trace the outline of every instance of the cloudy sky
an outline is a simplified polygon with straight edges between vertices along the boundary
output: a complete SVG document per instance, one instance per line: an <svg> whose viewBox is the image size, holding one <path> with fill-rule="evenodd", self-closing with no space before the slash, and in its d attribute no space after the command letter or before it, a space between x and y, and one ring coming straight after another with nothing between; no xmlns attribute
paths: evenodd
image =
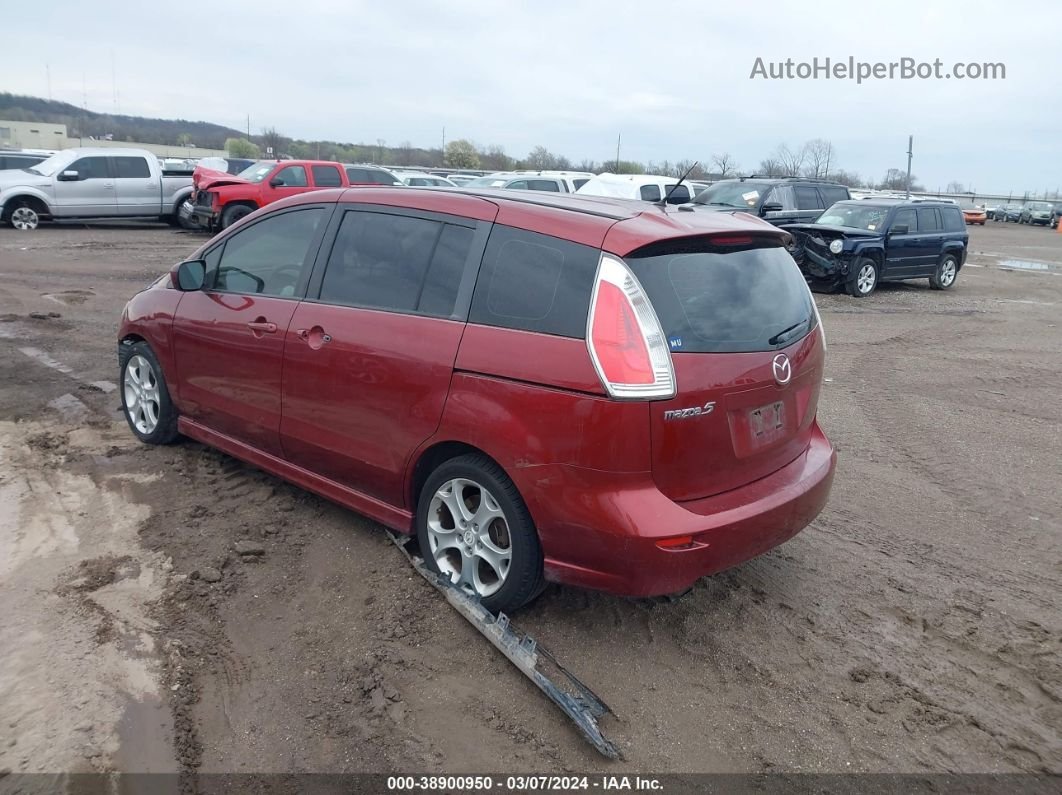
<svg viewBox="0 0 1062 795"><path fill-rule="evenodd" d="M714 153L730 152L744 169L753 168L780 144L823 138L834 142L838 166L879 180L888 168L906 168L907 134L915 135L914 174L931 190L957 181L980 191L1052 191L1062 185L1062 4L1047 2L827 2L757 3L512 0L397 0L387 3L352 0L229 0L147 13L142 3L117 0L96 4L50 0L23 16L4 15L5 70L0 90L48 96L62 100L101 111L122 113L207 120L243 129L249 113L253 132L269 125L292 137L432 146L461 136L521 157L537 144L577 161L614 157L618 133L624 160L707 159ZM849 60L941 62L946 73L958 62L1003 63L1005 80L928 80L750 79L755 62Z"/></svg>

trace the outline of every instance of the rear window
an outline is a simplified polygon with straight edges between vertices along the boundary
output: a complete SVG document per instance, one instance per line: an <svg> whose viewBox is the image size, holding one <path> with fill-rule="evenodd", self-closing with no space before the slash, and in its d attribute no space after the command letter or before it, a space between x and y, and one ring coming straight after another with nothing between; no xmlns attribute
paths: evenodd
<svg viewBox="0 0 1062 795"><path fill-rule="evenodd" d="M693 242L686 244L648 247L625 258L650 297L672 351L697 353L766 351L790 345L810 331L816 323L813 300L799 269L783 247L772 245L734 251L713 248Z"/></svg>
<svg viewBox="0 0 1062 795"><path fill-rule="evenodd" d="M962 231L965 227L965 222L960 210L951 208L942 208L941 212L943 216L945 230L950 231Z"/></svg>
<svg viewBox="0 0 1062 795"><path fill-rule="evenodd" d="M491 233L475 288L469 319L473 323L580 338L585 336L590 297L600 255L597 249L548 236L496 224Z"/></svg>

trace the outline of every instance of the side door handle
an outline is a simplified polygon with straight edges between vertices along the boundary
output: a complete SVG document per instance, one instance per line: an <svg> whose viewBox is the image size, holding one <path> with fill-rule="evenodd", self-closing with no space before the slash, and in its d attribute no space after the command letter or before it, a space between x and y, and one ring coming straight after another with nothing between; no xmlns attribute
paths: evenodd
<svg viewBox="0 0 1062 795"><path fill-rule="evenodd" d="M314 350L318 350L324 345L332 341L332 337L319 326L315 326L308 329L298 329L296 333L299 338L307 343L310 348Z"/></svg>
<svg viewBox="0 0 1062 795"><path fill-rule="evenodd" d="M275 323L266 321L263 317L247 323L247 327L257 336L266 333L272 334L277 332L277 326Z"/></svg>

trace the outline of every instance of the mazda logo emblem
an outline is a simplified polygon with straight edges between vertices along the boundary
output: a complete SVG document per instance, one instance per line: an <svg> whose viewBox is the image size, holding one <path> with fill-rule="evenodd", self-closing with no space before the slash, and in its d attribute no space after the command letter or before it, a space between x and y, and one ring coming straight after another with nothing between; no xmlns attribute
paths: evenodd
<svg viewBox="0 0 1062 795"><path fill-rule="evenodd" d="M792 374L792 369L790 361L787 355L783 353L775 356L773 360L773 374L777 384L783 386L790 381Z"/></svg>

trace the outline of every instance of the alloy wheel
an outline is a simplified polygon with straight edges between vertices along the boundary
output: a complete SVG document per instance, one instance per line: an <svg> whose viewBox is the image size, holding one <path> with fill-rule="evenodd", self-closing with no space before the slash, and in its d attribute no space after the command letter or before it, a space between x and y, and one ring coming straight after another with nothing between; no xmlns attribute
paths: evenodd
<svg viewBox="0 0 1062 795"><path fill-rule="evenodd" d="M11 224L16 229L26 231L36 229L39 224L39 215L35 210L27 206L22 206L15 209L11 215Z"/></svg>
<svg viewBox="0 0 1062 795"><path fill-rule="evenodd" d="M869 263L865 263L861 268L857 276L857 288L861 294L867 294L872 291L876 283L876 270L873 264Z"/></svg>
<svg viewBox="0 0 1062 795"><path fill-rule="evenodd" d="M939 279L941 285L946 288L950 286L954 281L956 277L956 266L954 260L948 259L942 263Z"/></svg>
<svg viewBox="0 0 1062 795"><path fill-rule="evenodd" d="M504 585L512 560L512 547L508 521L496 498L487 488L468 478L455 478L443 483L432 497L427 516L427 535L431 554L440 572L465 592L482 598L492 596Z"/></svg>
<svg viewBox="0 0 1062 795"><path fill-rule="evenodd" d="M145 435L150 435L158 425L161 408L158 378L150 362L142 355L133 355L127 364L123 381L124 405L131 422L138 432Z"/></svg>

